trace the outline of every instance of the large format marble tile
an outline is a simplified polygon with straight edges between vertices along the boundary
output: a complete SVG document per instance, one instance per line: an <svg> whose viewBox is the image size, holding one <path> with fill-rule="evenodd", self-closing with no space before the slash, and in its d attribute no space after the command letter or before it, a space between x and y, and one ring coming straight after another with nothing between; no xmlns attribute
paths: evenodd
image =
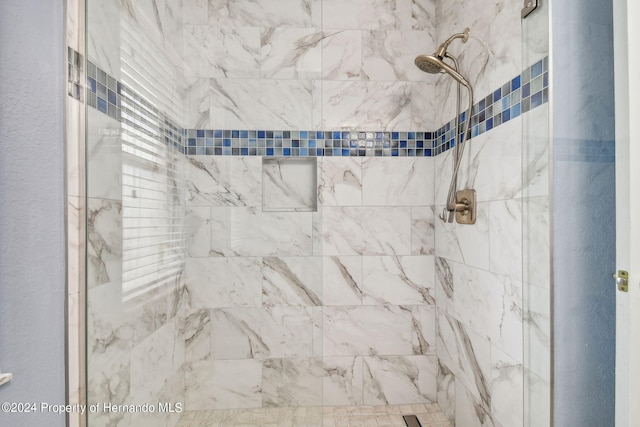
<svg viewBox="0 0 640 427"><path fill-rule="evenodd" d="M182 8L183 17L183 21L184 25L207 25L209 18L208 10L209 6L209 0L190 0L192 1L182 3L185 7Z"/></svg>
<svg viewBox="0 0 640 427"><path fill-rule="evenodd" d="M314 330L318 321L315 313L319 312L321 308L297 307L282 307L216 309L211 311L212 351L213 358L220 359L243 359L252 358L256 359L273 358L310 357L314 355Z"/></svg>
<svg viewBox="0 0 640 427"><path fill-rule="evenodd" d="M411 207L411 214L412 227L411 236L412 255L433 255L435 252L435 222L436 218L433 205L429 207Z"/></svg>
<svg viewBox="0 0 640 427"><path fill-rule="evenodd" d="M362 67L362 31L358 30L337 30L323 33L322 47L322 77L326 80L360 80L364 78Z"/></svg>
<svg viewBox="0 0 640 427"><path fill-rule="evenodd" d="M475 94L480 97L486 96L491 89L489 79L492 73L490 37L489 33L498 8L502 2L495 2L490 5L483 3L470 3L460 0L455 0L446 2L437 2L436 7L436 43L440 44L453 34L462 32L466 27L470 28L470 37L466 44L457 39L447 50L458 58L461 72L473 86ZM455 95L450 95L453 101L450 105L455 106ZM453 110L449 111L448 117L454 117ZM447 76L442 76L453 82L455 81Z"/></svg>
<svg viewBox="0 0 640 427"><path fill-rule="evenodd" d="M412 0L411 6L412 24L412 29L417 30L423 30L435 35L436 19L436 0Z"/></svg>
<svg viewBox="0 0 640 427"><path fill-rule="evenodd" d="M318 257L264 257L262 264L262 277L264 277L264 285L262 291L264 306L321 306L323 298L323 281L322 277L323 265L322 258Z"/></svg>
<svg viewBox="0 0 640 427"><path fill-rule="evenodd" d="M200 309L198 310L187 310L184 322L183 331L185 354L184 358L186 363L196 362L208 358L211 353L212 346L211 341L211 320L210 311L206 309Z"/></svg>
<svg viewBox="0 0 640 427"><path fill-rule="evenodd" d="M90 288L87 297L87 347L89 352L90 360L97 361L103 358L107 359L115 355L124 354L170 322L179 314L181 301L176 302L176 297L171 290L163 289L156 289L136 299L125 300L123 296L122 283L117 281Z"/></svg>
<svg viewBox="0 0 640 427"><path fill-rule="evenodd" d="M190 410L203 410L241 408L254 408L262 406L262 361L246 359L244 360L206 360L185 364L185 409Z"/></svg>
<svg viewBox="0 0 640 427"><path fill-rule="evenodd" d="M161 405L170 405L174 412L171 412L166 410L162 411L159 409L152 413L144 412L139 412L131 414L131 425L138 427L176 427L184 411L184 393L185 387L183 370L181 369L168 378L160 391L151 398L148 402L159 405L155 407L160 409ZM178 403L182 404L182 412L178 412ZM147 401L141 403L143 404L147 402Z"/></svg>
<svg viewBox="0 0 640 427"><path fill-rule="evenodd" d="M213 257L209 258L186 259L186 275L190 301L189 305L191 309L208 308L235 307L258 307L262 305L263 276L262 268L263 266L261 258L245 257Z"/></svg>
<svg viewBox="0 0 640 427"><path fill-rule="evenodd" d="M453 273L454 263L444 258L435 256L435 273L436 295L436 304L438 309L451 315L455 315L454 294L455 285Z"/></svg>
<svg viewBox="0 0 640 427"><path fill-rule="evenodd" d="M184 129L214 129L214 123L211 119L211 104L210 100L211 92L209 78L200 78L193 76L185 76L185 103L184 101L185 116Z"/></svg>
<svg viewBox="0 0 640 427"><path fill-rule="evenodd" d="M323 27L327 29L369 29L373 30L382 29L407 29L411 28L411 0L375 0L371 1L357 0L346 2L335 0L324 0L322 4L323 21Z"/></svg>
<svg viewBox="0 0 640 427"><path fill-rule="evenodd" d="M220 156L188 156L186 164L186 176L188 191L187 203L189 207L200 206L261 206L262 200L262 159L256 156L242 157Z"/></svg>
<svg viewBox="0 0 640 427"><path fill-rule="evenodd" d="M412 354L417 355L427 355L436 353L436 309L434 306L422 305L415 305L411 306L402 306L401 309L411 312L412 318L413 350Z"/></svg>
<svg viewBox="0 0 640 427"><path fill-rule="evenodd" d="M186 74L201 77L254 78L260 78L260 64L261 60L260 43L261 36L259 27L223 27L211 25L185 25L184 30L184 66Z"/></svg>
<svg viewBox="0 0 640 427"><path fill-rule="evenodd" d="M210 25L218 25L223 24L237 26L276 27L300 27L319 26L321 21L320 9L321 5L320 0L267 0L256 2L249 0L209 0L208 11Z"/></svg>
<svg viewBox="0 0 640 427"><path fill-rule="evenodd" d="M455 421L455 376L451 370L438 359L437 364L438 369L437 374L437 403L450 421Z"/></svg>
<svg viewBox="0 0 640 427"><path fill-rule="evenodd" d="M107 402L119 404L125 402L129 395L130 385L130 352L133 345L133 327L130 318L122 308L119 302L119 295L117 291L121 284L116 282L94 287L88 291L87 301L87 398L89 404ZM101 414L106 420L109 414Z"/></svg>
<svg viewBox="0 0 640 427"><path fill-rule="evenodd" d="M323 363L323 405L347 405L354 406L363 404L363 360L359 355L354 357L325 357L322 359Z"/></svg>
<svg viewBox="0 0 640 427"><path fill-rule="evenodd" d="M411 83L411 131L431 131L439 128L443 123L437 121L434 112L439 110L439 99L437 96L436 83L436 79L432 78L425 81L417 81ZM430 54L431 52L420 53L423 54Z"/></svg>
<svg viewBox="0 0 640 427"><path fill-rule="evenodd" d="M428 157L422 158L381 158L377 157L364 159L362 163L363 191L363 204L367 206L432 206L434 197L433 190L433 159Z"/></svg>
<svg viewBox="0 0 640 427"><path fill-rule="evenodd" d="M522 5L517 2L507 1L498 1L490 7L493 9L493 19L489 31L489 37L488 41L491 48L491 53L488 74L490 87L495 88L499 87L520 73L523 67L522 56L522 28L521 13Z"/></svg>
<svg viewBox="0 0 640 427"><path fill-rule="evenodd" d="M86 6L86 26L92 30L87 32L87 59L93 62L110 75L119 80L121 77L120 33L121 3L111 2L92 2Z"/></svg>
<svg viewBox="0 0 640 427"><path fill-rule="evenodd" d="M89 288L106 283L120 281L122 277L122 236L122 206L120 201L90 198L87 202L87 284Z"/></svg>
<svg viewBox="0 0 640 427"><path fill-rule="evenodd" d="M523 196L528 197L547 196L549 193L549 167L550 163L549 158L550 141L549 124L549 103L544 103L522 116L523 130L523 151L522 155L523 173Z"/></svg>
<svg viewBox="0 0 640 427"><path fill-rule="evenodd" d="M138 402L142 403L151 402L154 396L161 391L166 381L181 369L184 359L184 340L181 335L175 320L167 323L131 350L130 357L130 389L132 402Z"/></svg>
<svg viewBox="0 0 640 427"><path fill-rule="evenodd" d="M210 221L211 211L209 207L200 207L196 206L187 208L185 214L185 246L186 254L191 257L209 257L211 249L211 228Z"/></svg>
<svg viewBox="0 0 640 427"><path fill-rule="evenodd" d="M490 268L491 272L505 276L515 280L522 281L522 259L523 239L522 241L523 230L522 199L511 200L502 200L489 203L489 232Z"/></svg>
<svg viewBox="0 0 640 427"><path fill-rule="evenodd" d="M492 398L490 384L491 366L489 341L469 330L458 320L438 310L437 325L437 354L441 364L447 367L455 377L456 381L455 391L456 395L456 420L458 424L458 398L462 388L469 390L477 401L485 408L490 408Z"/></svg>
<svg viewBox="0 0 640 427"><path fill-rule="evenodd" d="M384 305L389 304L398 305L427 304L431 305L435 304L434 272L434 262L432 256L403 256L399 257L391 256L365 256L363 260L363 273L364 305Z"/></svg>
<svg viewBox="0 0 640 427"><path fill-rule="evenodd" d="M312 254L312 212L263 212L253 206L246 208L211 208L211 254L227 256L233 255L240 256L307 256Z"/></svg>
<svg viewBox="0 0 640 427"><path fill-rule="evenodd" d="M361 206L363 201L362 159L355 157L323 157L318 159L318 175L317 179L318 189L318 202L320 206Z"/></svg>
<svg viewBox="0 0 640 427"><path fill-rule="evenodd" d="M493 345L517 360L522 361L522 283L491 273L462 264L454 264L453 271L455 286L455 316L470 330L491 341Z"/></svg>
<svg viewBox="0 0 640 427"><path fill-rule="evenodd" d="M308 80L262 79L244 79L216 78L209 80L207 91L208 95L208 101L204 101L204 95L201 102L209 102L209 120L205 125L210 128L219 129L277 129L288 130L309 129L313 128L312 110L314 99L314 88L312 82Z"/></svg>
<svg viewBox="0 0 640 427"><path fill-rule="evenodd" d="M437 398L436 391L436 355L432 356L387 356L363 357L363 379L364 405L408 404L427 403L435 402Z"/></svg>
<svg viewBox="0 0 640 427"><path fill-rule="evenodd" d="M461 164L458 183L460 188L472 188L476 190L476 198L480 201L487 201L507 199L518 197L522 194L522 123L520 116L492 130L468 141Z"/></svg>
<svg viewBox="0 0 640 427"><path fill-rule="evenodd" d="M486 403L480 400L471 392L466 388L462 382L456 380L455 411L455 417L456 425L475 427L503 427L496 423Z"/></svg>
<svg viewBox="0 0 640 427"><path fill-rule="evenodd" d="M322 59L321 44L323 37L322 32L314 28L288 28L282 27L276 28L272 27L263 30L261 34L261 77L269 79L316 79L320 77L322 72Z"/></svg>
<svg viewBox="0 0 640 427"><path fill-rule="evenodd" d="M362 260L360 256L333 256L322 258L323 262L322 278L323 282L323 302L325 306L344 305L361 305L363 302L363 283Z"/></svg>
<svg viewBox="0 0 640 427"><path fill-rule="evenodd" d="M492 347L492 360L491 385L492 401L491 414L494 420L503 426L517 425L523 423L523 400L524 396L523 383L523 365L498 349Z"/></svg>
<svg viewBox="0 0 640 427"><path fill-rule="evenodd" d="M323 342L324 356L348 356L378 354L383 355L409 355L413 353L413 317L411 313L396 306L336 306L323 308Z"/></svg>
<svg viewBox="0 0 640 427"><path fill-rule="evenodd" d="M155 402L159 395L170 390L175 402L181 402L183 387L180 383L181 369L185 352L181 324L181 308L184 302L170 290L155 290L136 300L124 301L122 297L122 283L114 282L89 289L87 297L87 365L88 397L89 403L138 404ZM97 425L130 425L130 414L100 412L96 414L90 414L90 423Z"/></svg>
<svg viewBox="0 0 640 427"><path fill-rule="evenodd" d="M550 289L551 265L549 254L551 247L550 199L547 196L536 197L523 199L523 210L522 214L523 224L523 248L522 252L523 262L523 280L527 283L544 288Z"/></svg>
<svg viewBox="0 0 640 427"><path fill-rule="evenodd" d="M524 295L523 302L524 309L523 313L524 321L523 335L524 347L524 363L532 374L549 383L552 377L551 335L552 331L551 314L551 297L549 288L530 285L525 285L523 291Z"/></svg>
<svg viewBox="0 0 640 427"><path fill-rule="evenodd" d="M411 251L411 215L410 208L398 207L325 207L322 212L323 255L409 255Z"/></svg>
<svg viewBox="0 0 640 427"><path fill-rule="evenodd" d="M413 62L416 56L433 52L436 48L433 35L425 31L407 31L389 30L383 31L376 29L375 31L362 31L362 72L364 79L375 81L430 81L431 77L416 67Z"/></svg>
<svg viewBox="0 0 640 427"><path fill-rule="evenodd" d="M323 367L321 358L288 358L286 359L268 359L263 362L263 406L293 407L298 406L322 406Z"/></svg>
<svg viewBox="0 0 640 427"><path fill-rule="evenodd" d="M121 123L93 108L87 110L86 160L87 164L86 169L86 192L89 197L122 200L122 167L123 157L121 135Z"/></svg>
<svg viewBox="0 0 640 427"><path fill-rule="evenodd" d="M407 82L349 81L332 81L324 80L322 86L322 128L327 129L353 129L377 131L381 130L390 131L394 130L403 131L409 128L411 121L411 83Z"/></svg>

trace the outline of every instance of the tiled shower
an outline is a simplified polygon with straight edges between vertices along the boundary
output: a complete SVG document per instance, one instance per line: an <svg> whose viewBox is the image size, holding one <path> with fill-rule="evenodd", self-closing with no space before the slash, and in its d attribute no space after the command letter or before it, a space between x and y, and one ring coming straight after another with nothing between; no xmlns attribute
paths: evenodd
<svg viewBox="0 0 640 427"><path fill-rule="evenodd" d="M364 407L437 403L451 422L459 426L548 425L549 364L548 167L548 39L533 36L532 26L547 31L545 10L521 22L519 3L418 0L325 0L100 2L89 0L87 5L87 383L88 403L111 402L122 406L174 401L186 411L274 408ZM446 224L436 217L443 207L452 170L451 146L455 138L455 87L451 78L424 74L413 65L414 56L431 52L451 33L469 26L472 36L468 43L453 47L476 93L469 140L459 178L460 188L474 188L478 195L478 222L473 225ZM88 425L176 426L182 413L101 412L89 414Z"/></svg>

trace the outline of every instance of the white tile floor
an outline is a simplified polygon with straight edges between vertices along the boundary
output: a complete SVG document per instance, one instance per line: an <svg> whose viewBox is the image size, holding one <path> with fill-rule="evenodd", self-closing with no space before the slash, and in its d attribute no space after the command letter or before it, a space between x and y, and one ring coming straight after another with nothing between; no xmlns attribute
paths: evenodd
<svg viewBox="0 0 640 427"><path fill-rule="evenodd" d="M240 409L201 411L186 411L176 427L376 427L406 427L402 415L416 415L423 427L453 427L437 404L428 404L403 405L306 408L272 408Z"/></svg>

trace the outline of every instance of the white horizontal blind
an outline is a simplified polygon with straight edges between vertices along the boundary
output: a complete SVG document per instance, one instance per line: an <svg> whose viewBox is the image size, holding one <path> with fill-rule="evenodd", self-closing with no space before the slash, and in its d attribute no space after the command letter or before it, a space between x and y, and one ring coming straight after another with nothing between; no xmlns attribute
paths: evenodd
<svg viewBox="0 0 640 427"><path fill-rule="evenodd" d="M128 300L154 290L177 283L183 275L185 257L184 244L184 179L179 169L179 159L174 145L181 143L181 135L174 133L176 126L157 106L158 99L166 98L162 92L171 90L159 83L147 70L158 72L159 64L148 64L150 58L132 54L136 42L134 38L129 46L123 39L121 106L123 163L122 168L123 197L122 201L123 251L123 300ZM153 100L142 96L140 88L153 88L158 92Z"/></svg>

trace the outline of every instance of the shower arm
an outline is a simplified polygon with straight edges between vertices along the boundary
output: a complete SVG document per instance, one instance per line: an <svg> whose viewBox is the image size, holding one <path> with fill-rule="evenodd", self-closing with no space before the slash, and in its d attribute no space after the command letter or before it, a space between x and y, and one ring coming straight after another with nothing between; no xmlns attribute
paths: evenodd
<svg viewBox="0 0 640 427"><path fill-rule="evenodd" d="M455 34L451 36L444 42L440 45L435 55L440 58L449 57L448 52L447 54L447 49L450 43L454 40L459 38L462 39L462 43L467 43L469 36L469 28L465 28L464 32Z"/></svg>
<svg viewBox="0 0 640 427"><path fill-rule="evenodd" d="M466 114L462 141L458 144L459 114L458 107L456 113L456 129L454 139L455 143L454 148L454 169L448 192L447 205L441 216L440 214L440 219L444 221L446 217L447 222L453 222L455 212L459 210L463 211L467 208L466 204L458 204L455 198L455 194L457 189L457 178L467 138L473 103L473 91L471 85L459 82L457 85L458 92L457 105L459 105L461 96L460 89L460 85L464 84L467 88L469 92L469 106ZM453 61L456 71L458 68L457 59L446 52L445 56ZM448 219L445 215L445 212L448 212Z"/></svg>

